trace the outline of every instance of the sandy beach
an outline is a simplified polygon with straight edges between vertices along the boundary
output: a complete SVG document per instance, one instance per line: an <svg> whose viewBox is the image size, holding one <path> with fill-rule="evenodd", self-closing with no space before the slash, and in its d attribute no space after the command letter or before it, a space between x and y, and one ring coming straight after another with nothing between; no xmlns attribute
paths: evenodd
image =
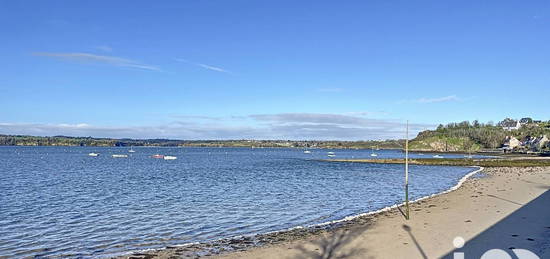
<svg viewBox="0 0 550 259"><path fill-rule="evenodd" d="M481 172L485 177L471 177L457 190L420 201L411 205L411 220L405 220L399 210L394 209L354 220L333 229L316 231L312 234L300 234L300 238L288 233L282 233L269 244L258 247L239 248L232 252L210 253L197 255L192 248L179 247L133 255L129 257L145 258L156 257L162 258L206 256L212 258L453 258L453 252L465 253L465 258L478 258L489 249L501 249L511 253L513 249L526 249L535 253L541 258L549 258L550 251L550 167L539 168L486 168ZM465 240L465 245L457 249L453 242L458 236Z"/></svg>

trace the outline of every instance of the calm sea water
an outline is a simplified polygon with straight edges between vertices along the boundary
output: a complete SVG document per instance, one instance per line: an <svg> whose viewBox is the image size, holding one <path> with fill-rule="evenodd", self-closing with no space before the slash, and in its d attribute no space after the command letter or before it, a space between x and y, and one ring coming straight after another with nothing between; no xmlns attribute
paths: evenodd
<svg viewBox="0 0 550 259"><path fill-rule="evenodd" d="M313 160L319 158L327 158L327 151L335 152L337 158L370 158L371 150L312 150L312 154L305 154L300 149L200 148L157 148L135 147L136 153L130 154L126 148L60 147L0 147L0 257L54 256L97 257L113 255L128 251L210 240L238 235L262 233L294 227L317 224L393 205L402 199L403 165L344 163L331 163ZM411 178L410 189L413 199L443 191L456 184L472 168L431 166L411 166ZM379 158L404 157L401 151L379 150ZM178 156L177 160L166 161L149 157L156 153ZM129 154L129 158L112 158L111 154ZM425 157L431 154L412 154L411 157ZM101 153L99 157L87 156L91 152ZM444 155L449 158L461 155Z"/></svg>

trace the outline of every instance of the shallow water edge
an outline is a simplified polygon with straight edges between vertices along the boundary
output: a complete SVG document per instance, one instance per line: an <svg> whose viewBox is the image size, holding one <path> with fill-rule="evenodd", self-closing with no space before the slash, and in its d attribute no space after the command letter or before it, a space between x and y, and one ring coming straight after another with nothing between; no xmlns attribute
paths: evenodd
<svg viewBox="0 0 550 259"><path fill-rule="evenodd" d="M196 258L200 257L247 250L263 246L277 244L297 240L302 240L319 235L323 233L350 228L352 226L367 226L373 223L374 218L390 211L395 210L405 205L405 202L404 202L372 211L349 216L341 219L308 226L297 226L292 228L260 234L238 236L230 238L225 238L209 242L181 244L182 245L169 246L163 249L149 249L123 253L114 256L120 258L149 258L157 256L159 254L168 255L172 254L176 256L192 257ZM460 179L457 184L448 189L438 193L425 196L408 202L411 204L417 203L427 199L446 194L454 191L460 188L464 183L470 179L488 177L482 173L484 167L472 166L473 171L467 174Z"/></svg>

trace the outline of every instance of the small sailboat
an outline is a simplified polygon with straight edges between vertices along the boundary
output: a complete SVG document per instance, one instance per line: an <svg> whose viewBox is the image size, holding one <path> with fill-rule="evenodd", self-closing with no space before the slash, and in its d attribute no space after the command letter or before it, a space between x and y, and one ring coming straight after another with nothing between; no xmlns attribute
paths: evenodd
<svg viewBox="0 0 550 259"><path fill-rule="evenodd" d="M127 158L128 156L129 155L121 154L113 154L112 157L115 158Z"/></svg>
<svg viewBox="0 0 550 259"><path fill-rule="evenodd" d="M130 153L134 153L137 151L133 150L132 146L128 152Z"/></svg>
<svg viewBox="0 0 550 259"><path fill-rule="evenodd" d="M95 153L94 152L87 154L92 157L95 157L99 156L99 153Z"/></svg>
<svg viewBox="0 0 550 259"><path fill-rule="evenodd" d="M307 154L311 154L311 151L307 150L306 150L302 153Z"/></svg>
<svg viewBox="0 0 550 259"><path fill-rule="evenodd" d="M372 157L377 157L378 155L374 152L374 148L373 148L370 155Z"/></svg>
<svg viewBox="0 0 550 259"><path fill-rule="evenodd" d="M166 160L175 160L178 158L175 156L167 156L169 155L163 157L165 161Z"/></svg>

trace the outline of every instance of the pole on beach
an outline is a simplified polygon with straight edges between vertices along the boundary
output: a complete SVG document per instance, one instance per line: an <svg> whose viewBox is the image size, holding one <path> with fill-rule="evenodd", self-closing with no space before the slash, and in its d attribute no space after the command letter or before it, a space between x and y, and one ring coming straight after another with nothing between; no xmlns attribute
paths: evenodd
<svg viewBox="0 0 550 259"><path fill-rule="evenodd" d="M408 135L409 127L409 121L407 120L406 128L406 132L405 155L405 201L406 211L405 216L406 220L409 220L410 216L408 188L408 183L409 179L408 174L408 167L409 169L408 162L408 155L409 157L408 150L408 141L409 133Z"/></svg>

